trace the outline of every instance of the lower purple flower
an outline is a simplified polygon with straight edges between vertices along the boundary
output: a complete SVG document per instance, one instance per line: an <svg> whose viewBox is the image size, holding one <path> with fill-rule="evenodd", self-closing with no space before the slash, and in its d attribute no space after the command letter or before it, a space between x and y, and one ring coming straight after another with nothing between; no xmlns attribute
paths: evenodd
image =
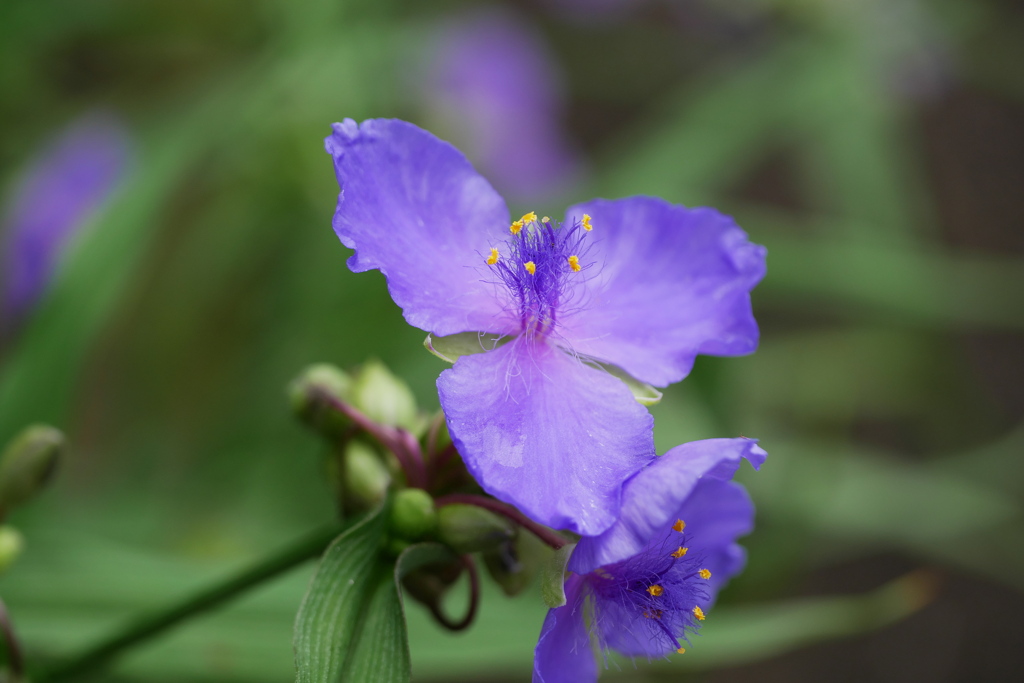
<svg viewBox="0 0 1024 683"><path fill-rule="evenodd" d="M586 683L597 680L599 669L595 649L612 649L628 656L661 657L685 650L684 645L703 622L720 588L744 567L745 553L735 540L752 529L754 508L744 489L730 480L744 458L758 469L768 455L752 439L709 439L678 446L632 477L623 487L623 504L621 518L600 536L584 537L574 549L567 568L574 573L565 582L566 605L548 611L535 652L533 683Z"/></svg>

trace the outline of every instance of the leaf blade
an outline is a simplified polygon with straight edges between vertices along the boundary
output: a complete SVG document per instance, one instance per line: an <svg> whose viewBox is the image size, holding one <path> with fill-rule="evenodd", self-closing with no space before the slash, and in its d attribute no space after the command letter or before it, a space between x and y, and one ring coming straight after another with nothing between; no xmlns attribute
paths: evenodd
<svg viewBox="0 0 1024 683"><path fill-rule="evenodd" d="M340 680L347 660L360 639L359 635L378 590L381 574L379 552L385 529L385 517L379 508L336 538L326 550L300 606L295 622L294 641L296 680L300 683L329 683Z"/></svg>

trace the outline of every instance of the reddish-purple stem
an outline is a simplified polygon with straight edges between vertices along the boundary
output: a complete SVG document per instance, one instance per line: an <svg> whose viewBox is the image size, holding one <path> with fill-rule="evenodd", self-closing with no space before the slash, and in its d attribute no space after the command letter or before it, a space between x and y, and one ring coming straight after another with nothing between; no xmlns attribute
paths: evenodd
<svg viewBox="0 0 1024 683"><path fill-rule="evenodd" d="M451 621L436 602L429 605L429 609L436 620L443 626L452 631L462 630L471 625L475 618L479 602L479 578L475 563L471 555L466 554L459 557L468 574L470 594L468 607L465 616L458 622Z"/></svg>
<svg viewBox="0 0 1024 683"><path fill-rule="evenodd" d="M408 482L411 487L425 489L427 485L427 474L418 442L409 432L401 429L376 423L356 408L325 392L317 392L318 396L329 406L348 417L356 426L369 434L395 455L407 477Z"/></svg>
<svg viewBox="0 0 1024 683"><path fill-rule="evenodd" d="M570 542L554 531L531 520L514 507L497 500L476 494L450 494L436 499L434 504L438 507L453 504L471 504L504 516L528 530L552 548L558 549L566 545Z"/></svg>

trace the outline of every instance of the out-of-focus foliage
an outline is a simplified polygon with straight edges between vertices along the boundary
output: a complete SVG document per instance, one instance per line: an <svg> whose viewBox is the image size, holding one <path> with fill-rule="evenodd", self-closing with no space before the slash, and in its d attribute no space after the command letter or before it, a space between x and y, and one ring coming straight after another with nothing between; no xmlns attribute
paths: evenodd
<svg viewBox="0 0 1024 683"><path fill-rule="evenodd" d="M562 196L518 209L553 213L575 200L640 193L726 210L769 252L769 275L753 296L763 344L749 359L700 359L693 374L652 407L660 451L692 438L756 436L772 456L760 473L743 476L759 509L747 572L727 590L688 654L637 675L673 677L676 666L711 669L763 660L811 643L872 631L922 608L943 623L969 618L993 642L1017 636L1024 576L1022 337L1024 333L1024 250L1021 243L1024 92L1024 14L1012 3L993 0L635 0L599 16L571 9L577 3L536 0L498 4L545 41L564 86L565 118L555 123L589 167ZM352 275L329 223L338 190L321 142L333 120L392 115L428 126L440 111L415 82L445 26L483 3L371 0L6 1L0 5L0 180L11 189L39 146L80 113L99 107L118 112L137 142L133 173L72 246L41 303L0 346L0 445L32 421L57 425L72 444L53 488L8 518L25 538L23 554L0 579L0 591L31 657L56 657L88 644L141 609L156 607L330 519L335 512L316 443L291 419L283 387L301 368L321 360L348 368L378 357L411 387L420 406L436 407L434 377L445 364L422 349L423 333L405 324L378 274ZM312 568L293 574L118 661L115 680L283 680L292 673L291 628ZM480 620L466 636L441 633L417 605L408 608L413 672L421 681L526 677L545 608L535 592L509 600L492 584L484 593ZM914 640L899 656L952 650L931 680L954 680L982 646L955 628L931 644ZM964 586L994 594L1006 612L956 613ZM1022 666L1019 652L1006 648L982 666ZM509 107L530 107L530 93L509 93Z"/></svg>

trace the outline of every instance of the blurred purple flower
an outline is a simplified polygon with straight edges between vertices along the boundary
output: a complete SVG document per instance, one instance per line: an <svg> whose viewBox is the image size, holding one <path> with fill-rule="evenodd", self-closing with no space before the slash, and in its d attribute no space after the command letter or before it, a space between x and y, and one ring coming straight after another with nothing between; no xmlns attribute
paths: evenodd
<svg viewBox="0 0 1024 683"><path fill-rule="evenodd" d="M6 208L3 217L2 281L3 307L10 326L29 311L44 293L67 244L111 194L123 176L129 160L129 142L126 130L116 118L108 114L91 113L73 122L31 162L13 192L13 199Z"/></svg>
<svg viewBox="0 0 1024 683"><path fill-rule="evenodd" d="M438 33L423 90L431 118L437 121L440 129L450 131L453 138L493 181L497 188L508 195L535 200L552 195L570 183L578 169L578 162L562 127L564 107L561 95L562 88L553 57L542 40L531 27L506 12L488 11L447 25Z"/></svg>
<svg viewBox="0 0 1024 683"><path fill-rule="evenodd" d="M644 382L663 386L687 376L697 354L740 355L754 351L759 337L748 294L765 273L765 248L750 243L733 220L709 208L689 209L650 197L595 201L569 208L564 224L530 213L512 224L504 201L455 148L413 125L398 120L369 120L360 125L348 118L325 140L341 189L333 227L344 245L356 250L347 263L355 273L378 268L387 277L390 293L409 323L439 336L479 331L481 353L463 356L438 378L439 395L453 440L469 469L488 493L515 505L540 523L592 535L607 529L618 517L623 482L655 457L651 416L634 398L626 384L592 362L611 363Z"/></svg>
<svg viewBox="0 0 1024 683"><path fill-rule="evenodd" d="M624 486L622 512L618 522L598 537L584 537L573 551L567 568L573 573L565 582L566 605L548 611L535 652L533 683L590 683L598 679L598 662L591 643L631 656L662 657L683 650L683 642L700 627L720 588L745 565L745 551L735 541L752 530L754 509L743 487L730 481L743 458L758 469L768 455L752 440L740 438L698 441L676 447L632 477Z"/></svg>

